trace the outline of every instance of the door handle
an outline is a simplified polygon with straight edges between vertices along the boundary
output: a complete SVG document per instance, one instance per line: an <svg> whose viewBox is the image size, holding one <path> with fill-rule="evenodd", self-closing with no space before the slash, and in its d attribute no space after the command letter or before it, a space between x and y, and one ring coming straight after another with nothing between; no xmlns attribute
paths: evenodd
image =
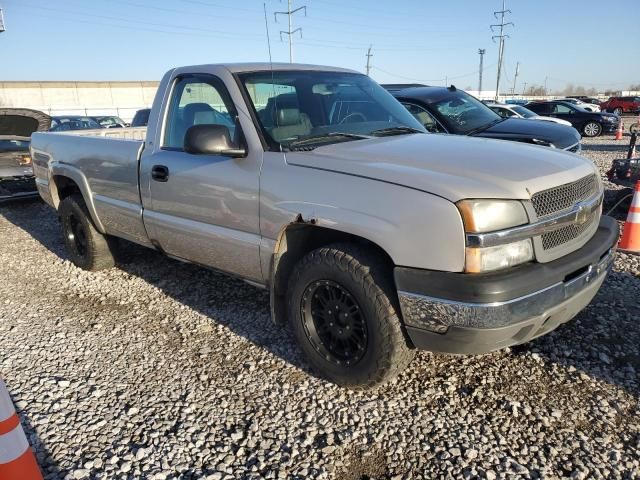
<svg viewBox="0 0 640 480"><path fill-rule="evenodd" d="M161 165L153 165L151 172L152 179L159 182L167 182L169 178L169 170L167 166Z"/></svg>

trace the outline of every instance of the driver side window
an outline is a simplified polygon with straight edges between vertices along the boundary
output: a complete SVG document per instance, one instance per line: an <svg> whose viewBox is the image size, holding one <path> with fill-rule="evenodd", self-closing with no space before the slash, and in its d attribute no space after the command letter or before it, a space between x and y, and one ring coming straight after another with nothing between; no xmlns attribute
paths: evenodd
<svg viewBox="0 0 640 480"><path fill-rule="evenodd" d="M433 116L425 109L417 105L411 103L407 103L403 102L403 106L426 128L426 130L432 133L440 133L445 132L440 126Z"/></svg>
<svg viewBox="0 0 640 480"><path fill-rule="evenodd" d="M175 86L168 113L164 139L163 147L173 149L183 149L185 135L188 129L195 125L222 125L229 129L230 138L236 143L236 115L235 108L222 84L214 77L207 78L201 77L186 77L179 80Z"/></svg>

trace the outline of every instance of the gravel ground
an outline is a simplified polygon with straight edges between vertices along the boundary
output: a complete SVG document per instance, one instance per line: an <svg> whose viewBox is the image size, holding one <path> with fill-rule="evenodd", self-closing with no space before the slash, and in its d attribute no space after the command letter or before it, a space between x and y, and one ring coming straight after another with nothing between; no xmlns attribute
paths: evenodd
<svg viewBox="0 0 640 480"><path fill-rule="evenodd" d="M0 374L8 385L47 479L115 478L119 479L264 478L376 479L393 478L640 478L640 306L640 263L637 257L619 254L612 273L591 305L569 324L530 344L482 356L454 357L423 352L398 380L371 392L350 392L312 376L286 330L270 324L266 292L207 270L169 260L152 251L131 245L117 269L91 274L75 268L66 257L55 213L39 201L0 206ZM586 142L584 154L597 162L603 172L625 147L607 137Z"/></svg>

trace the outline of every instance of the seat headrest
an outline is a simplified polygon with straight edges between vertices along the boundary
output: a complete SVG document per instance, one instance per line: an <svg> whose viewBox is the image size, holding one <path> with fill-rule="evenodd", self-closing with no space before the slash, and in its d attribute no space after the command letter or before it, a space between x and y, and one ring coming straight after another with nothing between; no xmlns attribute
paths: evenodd
<svg viewBox="0 0 640 480"><path fill-rule="evenodd" d="M276 126L288 126L297 125L301 123L300 109L296 108L284 108L276 110Z"/></svg>

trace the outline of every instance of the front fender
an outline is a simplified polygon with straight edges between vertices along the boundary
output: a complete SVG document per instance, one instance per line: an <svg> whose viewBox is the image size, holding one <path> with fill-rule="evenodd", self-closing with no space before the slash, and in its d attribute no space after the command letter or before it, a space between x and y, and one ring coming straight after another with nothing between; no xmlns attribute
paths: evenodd
<svg viewBox="0 0 640 480"><path fill-rule="evenodd" d="M355 235L366 239L381 247L390 257L395 265L452 272L464 271L465 237L461 216L453 203L441 197L413 189L380 181L332 172L302 168L288 168L285 182L276 174L263 173L261 194L261 229L263 237L273 239L273 245L283 228L295 221L309 222L327 228Z"/></svg>

